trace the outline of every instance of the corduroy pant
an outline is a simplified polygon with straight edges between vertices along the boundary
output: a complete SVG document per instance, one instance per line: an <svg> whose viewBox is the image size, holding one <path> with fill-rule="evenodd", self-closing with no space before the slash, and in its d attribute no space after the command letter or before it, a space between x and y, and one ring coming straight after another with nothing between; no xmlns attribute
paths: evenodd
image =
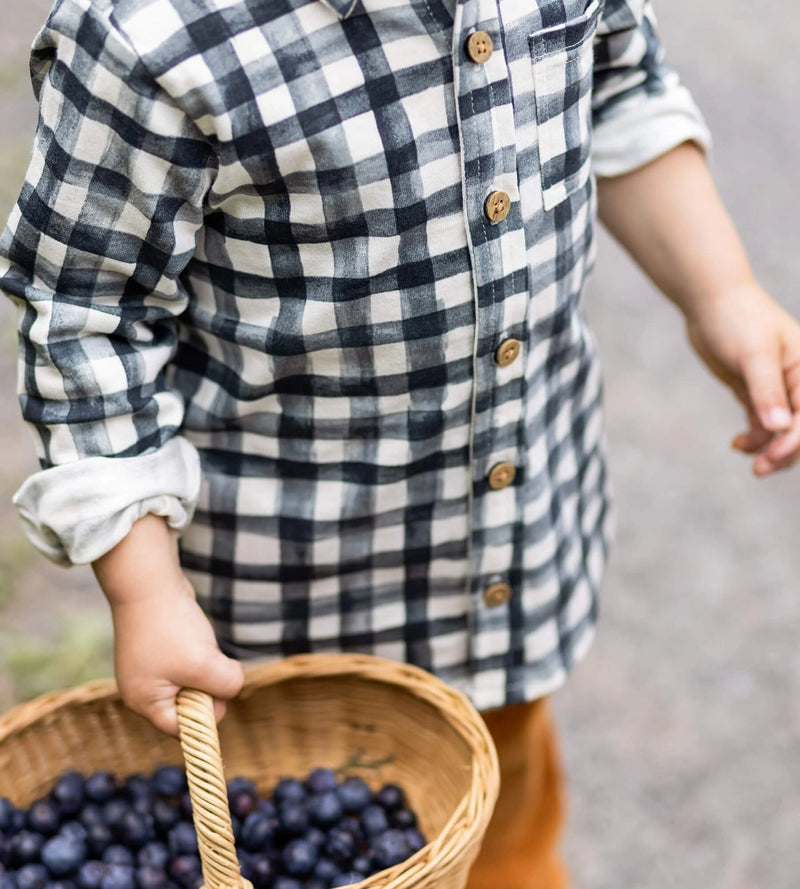
<svg viewBox="0 0 800 889"><path fill-rule="evenodd" d="M555 730L546 698L526 704L516 705L482 714L494 739L499 755L501 783L499 797L479 855L471 872L467 889L566 889L567 873L558 850L565 814L565 788Z"/></svg>

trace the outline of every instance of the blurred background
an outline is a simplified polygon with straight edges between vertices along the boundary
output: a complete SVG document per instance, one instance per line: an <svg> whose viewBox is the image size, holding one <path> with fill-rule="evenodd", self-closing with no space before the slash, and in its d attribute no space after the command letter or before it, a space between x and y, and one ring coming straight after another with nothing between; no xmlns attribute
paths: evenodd
<svg viewBox="0 0 800 889"><path fill-rule="evenodd" d="M577 889L672 889L677 885L715 889L797 889L800 858L800 659L798 652L800 569L800 469L770 480L755 480L745 459L729 450L729 440L744 427L739 409L724 390L706 374L685 343L681 319L607 238L601 238L597 271L585 300L605 363L608 438L617 499L618 533L605 589L600 630L592 654L555 698L572 798L567 850ZM800 142L795 86L800 80L800 63L788 0L769 3L768 14L751 1L729 0L723 5L682 0L662 0L659 19L669 54L703 108L715 137L713 170L763 283L793 313L800 316L800 269L797 156ZM14 393L15 343L13 308L3 300L0 304L0 415L3 459L0 463L0 711L36 693L111 672L108 616L88 569L61 570L45 562L24 540L9 500L21 480L36 468L29 435L21 422ZM36 113L27 77L27 47L50 5L42 0L4 0L4 24L0 32L0 217L5 218L19 189Z"/></svg>

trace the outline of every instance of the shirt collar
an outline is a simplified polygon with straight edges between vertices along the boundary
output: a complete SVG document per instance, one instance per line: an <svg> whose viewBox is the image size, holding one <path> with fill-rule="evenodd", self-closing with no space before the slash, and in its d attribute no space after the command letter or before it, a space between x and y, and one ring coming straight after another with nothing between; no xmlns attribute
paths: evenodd
<svg viewBox="0 0 800 889"><path fill-rule="evenodd" d="M341 18L346 18L352 13L358 2L358 0L319 0Z"/></svg>

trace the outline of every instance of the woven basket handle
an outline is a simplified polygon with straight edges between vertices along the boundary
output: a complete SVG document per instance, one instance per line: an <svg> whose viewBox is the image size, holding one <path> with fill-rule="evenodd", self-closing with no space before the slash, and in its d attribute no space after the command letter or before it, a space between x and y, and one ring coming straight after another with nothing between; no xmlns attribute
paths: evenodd
<svg viewBox="0 0 800 889"><path fill-rule="evenodd" d="M183 753L204 880L204 889L252 889L252 884L241 876L236 852L212 697L206 693L191 689L182 689L177 695L177 710L181 745Z"/></svg>

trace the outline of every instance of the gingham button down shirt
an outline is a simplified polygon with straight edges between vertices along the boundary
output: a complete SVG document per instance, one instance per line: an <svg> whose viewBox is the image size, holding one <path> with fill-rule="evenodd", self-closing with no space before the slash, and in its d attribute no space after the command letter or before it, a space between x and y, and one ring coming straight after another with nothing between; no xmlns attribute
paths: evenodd
<svg viewBox="0 0 800 889"><path fill-rule="evenodd" d="M664 62L649 3L633 0L60 0L34 45L32 74L42 109L30 171L1 243L0 284L20 306L22 406L38 440L43 470L27 480L15 498L32 540L53 559L85 563L108 550L142 513L156 512L182 531L182 560L226 650L238 656L355 649L418 663L465 690L482 709L531 698L555 688L591 640L609 526L597 359L578 307L593 251L593 172L608 176L636 167L687 139L707 140L693 101ZM473 62L464 45L476 30L492 39L492 54ZM518 356L500 361L498 350L511 339L520 343ZM486 200L494 195L506 217L489 219Z"/></svg>

